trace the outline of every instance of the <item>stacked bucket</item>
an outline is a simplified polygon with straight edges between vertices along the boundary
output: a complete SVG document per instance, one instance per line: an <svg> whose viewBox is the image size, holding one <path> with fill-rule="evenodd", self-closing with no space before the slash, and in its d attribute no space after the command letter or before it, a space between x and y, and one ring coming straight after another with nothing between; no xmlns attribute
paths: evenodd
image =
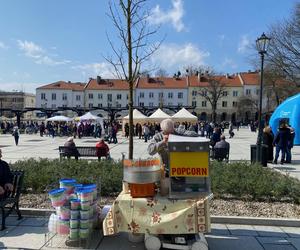
<svg viewBox="0 0 300 250"><path fill-rule="evenodd" d="M69 239L72 240L87 239L93 228L98 222L97 199L97 188L96 184L77 184L76 180L72 179L60 179L60 188L49 192L49 196L51 200L52 206L56 208L56 214L52 214L49 221L49 231L61 235L69 235Z"/></svg>

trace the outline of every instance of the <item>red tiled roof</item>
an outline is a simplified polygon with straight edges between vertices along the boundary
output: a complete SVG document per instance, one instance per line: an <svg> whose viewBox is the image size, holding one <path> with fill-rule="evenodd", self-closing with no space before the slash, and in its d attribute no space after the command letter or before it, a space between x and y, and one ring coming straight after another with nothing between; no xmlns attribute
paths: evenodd
<svg viewBox="0 0 300 250"><path fill-rule="evenodd" d="M241 81L240 80L238 76L236 75L228 76L222 75L220 76L214 76L215 79L219 81L227 87L242 87ZM200 82L198 76L190 76L189 79L190 87L209 87L208 78L209 77L203 76L200 77Z"/></svg>
<svg viewBox="0 0 300 250"><path fill-rule="evenodd" d="M152 77L146 78L148 77L138 78L137 86L135 87L142 89L178 89L187 88L187 80L185 77L181 78L163 77Z"/></svg>
<svg viewBox="0 0 300 250"><path fill-rule="evenodd" d="M244 85L259 85L259 80L260 74L257 72L243 72L241 73L240 74L240 75L244 83Z"/></svg>
<svg viewBox="0 0 300 250"><path fill-rule="evenodd" d="M99 82L98 84L96 79L91 79L88 83L86 87L86 90L128 90L129 88L128 84L125 80L113 79L101 79L100 84Z"/></svg>
<svg viewBox="0 0 300 250"><path fill-rule="evenodd" d="M53 83L36 88L39 89L55 89L70 90L79 91L84 90L84 88L86 84L84 83L77 82L75 83L69 82L60 81Z"/></svg>

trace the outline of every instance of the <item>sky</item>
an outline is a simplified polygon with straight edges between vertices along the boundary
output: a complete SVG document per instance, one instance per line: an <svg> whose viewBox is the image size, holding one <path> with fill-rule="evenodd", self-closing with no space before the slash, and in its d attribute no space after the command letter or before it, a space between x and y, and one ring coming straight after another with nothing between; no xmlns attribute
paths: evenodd
<svg viewBox="0 0 300 250"><path fill-rule="evenodd" d="M49 1L31 0L0 0L0 90L11 91L22 91L34 93L37 87L58 81L87 82L90 77L95 78L98 74L103 78L113 78L113 67L104 59L114 54L108 40L108 36L116 48L120 47L120 40L109 16L109 0L53 0ZM156 44L163 39L158 51L143 66L142 70L162 68L171 75L180 70L182 73L187 66L208 66L221 73L233 73L254 70L254 66L250 63L249 56L254 53L252 46L256 40L263 32L267 32L270 26L290 17L297 0L291 0L181 0L148 0L145 7L151 15L147 22L150 29L158 29L157 33L149 39L149 44Z"/></svg>

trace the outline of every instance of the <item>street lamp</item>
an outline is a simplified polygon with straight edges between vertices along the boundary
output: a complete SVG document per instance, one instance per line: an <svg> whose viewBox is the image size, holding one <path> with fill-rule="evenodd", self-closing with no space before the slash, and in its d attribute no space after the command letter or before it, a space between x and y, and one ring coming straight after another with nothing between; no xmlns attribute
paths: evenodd
<svg viewBox="0 0 300 250"><path fill-rule="evenodd" d="M261 57L261 65L260 84L260 89L259 104L258 123L259 128L257 140L256 158L256 162L261 162L262 158L262 152L261 148L262 140L262 102L263 84L263 80L264 60L264 56L267 52L268 46L269 46L270 38L268 37L263 33L256 41L256 46L257 50Z"/></svg>

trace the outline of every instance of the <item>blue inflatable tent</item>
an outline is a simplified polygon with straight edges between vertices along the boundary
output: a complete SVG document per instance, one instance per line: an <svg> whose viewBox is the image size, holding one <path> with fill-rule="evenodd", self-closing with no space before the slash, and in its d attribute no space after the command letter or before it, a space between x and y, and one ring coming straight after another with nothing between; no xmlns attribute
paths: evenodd
<svg viewBox="0 0 300 250"><path fill-rule="evenodd" d="M300 94L291 97L287 99L282 103L278 106L272 115L269 122L270 125L274 134L276 134L278 127L281 122L285 122L295 129L295 134L294 145L300 145Z"/></svg>

